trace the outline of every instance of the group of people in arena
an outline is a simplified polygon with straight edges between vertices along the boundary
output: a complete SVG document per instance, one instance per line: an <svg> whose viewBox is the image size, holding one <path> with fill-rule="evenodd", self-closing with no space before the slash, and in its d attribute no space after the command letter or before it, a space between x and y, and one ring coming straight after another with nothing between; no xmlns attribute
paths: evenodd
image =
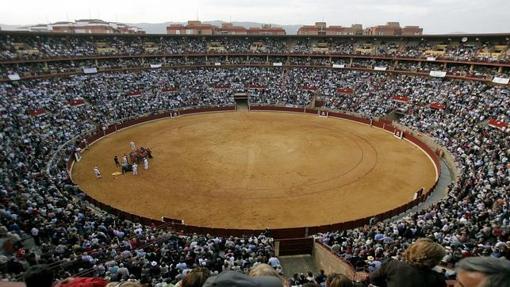
<svg viewBox="0 0 510 287"><path fill-rule="evenodd" d="M180 234L166 229L139 225L91 208L77 188L69 180L66 169L66 161L76 148L71 144L97 130L97 126L106 126L143 115L188 107L234 105L234 93L242 90L248 93L250 104L307 106L319 98L326 108L358 113L367 117L381 117L397 109L403 111L402 124L429 135L454 155L459 173L446 198L438 203L394 221L377 222L360 228L319 234L315 237L358 268L378 273L390 257L405 262L405 251L419 238L429 238L444 248L444 254L438 263L452 271L457 263L461 271L490 273L491 259L485 263L463 261L470 257L483 256L503 261L510 258L510 206L508 188L510 184L510 144L507 131L487 126L489 117L510 123L510 88L483 83L342 70L322 69L241 68L235 69L201 68L191 70L179 69L94 74L51 79L0 83L0 159L0 260L2 277L11 280L21 280L24 272L34 265L47 264L57 279L90 276L104 278L108 281L135 281L156 286L179 282L196 268L204 267L212 274L232 271L248 273L253 266L268 262L273 253L273 239L266 235L239 237L219 237L200 234ZM406 95L407 102L397 102L391 98L396 95ZM83 104L75 106L68 104L72 99L84 99ZM441 109L431 109L431 102L441 103ZM338 88L353 89L348 93L339 93Z"/></svg>
<svg viewBox="0 0 510 287"><path fill-rule="evenodd" d="M142 165L144 170L149 170L149 159L153 158L151 149L147 147L142 147L136 148L135 142L131 141L130 144L131 152L128 154L124 154L120 161L117 155L114 156L114 162L116 167L120 168L122 175L128 172L132 172L133 176L138 174L138 165Z"/></svg>

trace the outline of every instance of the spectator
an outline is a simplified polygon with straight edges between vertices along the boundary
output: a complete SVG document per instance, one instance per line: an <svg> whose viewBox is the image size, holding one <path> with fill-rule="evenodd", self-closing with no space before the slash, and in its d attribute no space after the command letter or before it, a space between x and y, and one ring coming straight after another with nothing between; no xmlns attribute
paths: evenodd
<svg viewBox="0 0 510 287"><path fill-rule="evenodd" d="M204 283L203 287L246 287L283 287L283 286L279 278L272 276L264 276L250 277L244 274L238 272L232 271L225 271L216 276L211 277Z"/></svg>
<svg viewBox="0 0 510 287"><path fill-rule="evenodd" d="M24 274L24 280L26 287L52 287L54 282L54 274L50 269L48 265L34 265L27 270Z"/></svg>
<svg viewBox="0 0 510 287"><path fill-rule="evenodd" d="M181 283L181 287L202 287L205 282L210 275L209 269L201 267L197 267L190 271L183 279Z"/></svg>
<svg viewBox="0 0 510 287"><path fill-rule="evenodd" d="M510 261L502 258L484 257L469 257L461 260L457 265L457 281L455 286L464 287L510 287Z"/></svg>
<svg viewBox="0 0 510 287"><path fill-rule="evenodd" d="M282 265L281 264L277 257L273 255L269 258L268 263L269 265L274 268L278 268Z"/></svg>
<svg viewBox="0 0 510 287"><path fill-rule="evenodd" d="M329 275L328 274L326 281L326 287L352 287L354 286L351 280L346 276L342 274L334 273Z"/></svg>
<svg viewBox="0 0 510 287"><path fill-rule="evenodd" d="M104 287L144 287L143 285L137 282L123 281L125 282L113 282L109 283Z"/></svg>
<svg viewBox="0 0 510 287"><path fill-rule="evenodd" d="M315 277L315 281L319 284L321 284L325 282L327 278L327 277L324 270L321 269L319 274Z"/></svg>
<svg viewBox="0 0 510 287"><path fill-rule="evenodd" d="M272 276L280 278L279 274L274 268L267 264L261 263L252 267L249 272L249 276L253 277L264 276Z"/></svg>
<svg viewBox="0 0 510 287"><path fill-rule="evenodd" d="M108 282L105 280L101 278L85 277L77 277L73 278L69 278L60 282L59 282L54 286L57 287L103 287L107 286Z"/></svg>
<svg viewBox="0 0 510 287"><path fill-rule="evenodd" d="M443 247L429 239L419 239L405 251L405 262L394 260L390 260L384 263L381 268L369 276L370 282L378 286L385 286L389 287L404 286L414 287L447 286L444 277L439 273L432 270L441 260L445 254Z"/></svg>
<svg viewBox="0 0 510 287"><path fill-rule="evenodd" d="M290 284L289 283L286 278L280 275L279 272L269 265L264 263L261 263L256 265L251 268L248 274L251 277L270 276L278 278L281 281L283 286L287 286Z"/></svg>

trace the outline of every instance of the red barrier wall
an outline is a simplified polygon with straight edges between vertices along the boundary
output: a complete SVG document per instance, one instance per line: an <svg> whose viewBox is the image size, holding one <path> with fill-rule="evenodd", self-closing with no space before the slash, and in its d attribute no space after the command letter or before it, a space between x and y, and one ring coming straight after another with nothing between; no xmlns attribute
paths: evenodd
<svg viewBox="0 0 510 287"><path fill-rule="evenodd" d="M303 112L305 108L301 107L290 107L266 106L262 106L252 105L251 107L250 105L250 110L253 111L259 110L262 111L282 111L299 112Z"/></svg>
<svg viewBox="0 0 510 287"><path fill-rule="evenodd" d="M270 230L272 236L277 239L302 238L315 233L322 232L351 229L368 224L371 218L375 217L379 221L398 215L415 206L424 201L430 194L437 184L437 179L436 182L430 190L425 191L423 196L386 212L367 217L345 222L327 225L318 226L274 229ZM236 236L254 234L259 234L267 230L235 229L230 229L194 226L183 224L181 220L177 219L165 218L161 220L156 220L134 215L112 207L96 200L85 194L85 198L90 202L100 208L110 213L129 220L139 222L148 225L153 224L157 226L163 224L177 231L188 233L208 234L222 236ZM107 127L105 131L99 131L85 139L90 143L120 129L144 122L171 116L172 111L168 111L160 114L151 115L127 121ZM255 106L250 106L250 110L257 111L274 111L295 112L317 114L317 109L307 109L300 107L290 107L264 106L259 105ZM432 159L436 167L438 176L440 172L440 166L438 157L432 149L412 135L405 133L404 138L412 142L422 148ZM178 114L188 114L206 112L235 110L235 106L228 106L224 107L201 107L178 110ZM329 112L329 116L351 120L367 124L370 124L370 120L352 115L345 114L338 112ZM373 120L371 125L393 132L395 129L390 122ZM68 173L71 174L71 167L74 160L72 155L68 161Z"/></svg>

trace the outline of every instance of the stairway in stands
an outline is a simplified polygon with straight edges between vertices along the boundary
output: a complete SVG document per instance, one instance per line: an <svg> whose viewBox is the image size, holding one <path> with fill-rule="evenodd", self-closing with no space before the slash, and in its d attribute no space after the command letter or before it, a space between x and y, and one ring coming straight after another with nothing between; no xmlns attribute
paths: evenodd
<svg viewBox="0 0 510 287"><path fill-rule="evenodd" d="M313 238L309 237L307 238L279 239L276 243L275 248L278 255L284 274L289 277L296 273L306 273L310 271L316 274L319 270L315 261L312 255L313 254L314 242Z"/></svg>
<svg viewBox="0 0 510 287"><path fill-rule="evenodd" d="M290 278L296 273L306 273L310 271L316 274L320 271L316 264L312 256L313 255L290 255L288 256L280 256L279 259L282 266L283 272L286 276Z"/></svg>

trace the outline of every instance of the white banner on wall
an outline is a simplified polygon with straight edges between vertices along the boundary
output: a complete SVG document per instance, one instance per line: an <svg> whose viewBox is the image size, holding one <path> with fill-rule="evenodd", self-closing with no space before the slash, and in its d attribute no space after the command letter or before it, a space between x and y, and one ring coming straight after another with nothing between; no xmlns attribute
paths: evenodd
<svg viewBox="0 0 510 287"><path fill-rule="evenodd" d="M430 76L434 77L443 78L446 76L446 72L442 71L433 71L435 70L429 72Z"/></svg>
<svg viewBox="0 0 510 287"><path fill-rule="evenodd" d="M162 67L162 64L160 63L158 64L150 64L150 67L153 69L157 69Z"/></svg>
<svg viewBox="0 0 510 287"><path fill-rule="evenodd" d="M13 74L8 74L8 76L9 80L13 81L17 81L20 80L20 77L18 73L11 73Z"/></svg>
<svg viewBox="0 0 510 287"><path fill-rule="evenodd" d="M97 73L97 68L93 67L83 67L83 72L86 74L93 74Z"/></svg>
<svg viewBox="0 0 510 287"><path fill-rule="evenodd" d="M332 64L332 68L341 69L341 68L345 68L345 65L343 64Z"/></svg>
<svg viewBox="0 0 510 287"><path fill-rule="evenodd" d="M426 60L429 61L436 61L436 58L434 57L429 56L429 58L428 56Z"/></svg>
<svg viewBox="0 0 510 287"><path fill-rule="evenodd" d="M215 62L214 65L217 66L221 66L221 63L219 62Z"/></svg>
<svg viewBox="0 0 510 287"><path fill-rule="evenodd" d="M376 71L386 71L387 67L381 67L375 66L374 69Z"/></svg>
<svg viewBox="0 0 510 287"><path fill-rule="evenodd" d="M283 66L283 63L279 62L275 62L274 61L273 66L280 66L278 67Z"/></svg>
<svg viewBox="0 0 510 287"><path fill-rule="evenodd" d="M495 77L494 77L492 81L494 83L506 85L507 84L510 82L510 79L509 78Z"/></svg>

